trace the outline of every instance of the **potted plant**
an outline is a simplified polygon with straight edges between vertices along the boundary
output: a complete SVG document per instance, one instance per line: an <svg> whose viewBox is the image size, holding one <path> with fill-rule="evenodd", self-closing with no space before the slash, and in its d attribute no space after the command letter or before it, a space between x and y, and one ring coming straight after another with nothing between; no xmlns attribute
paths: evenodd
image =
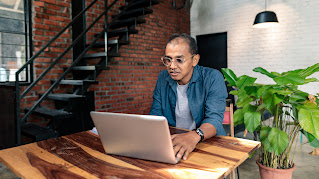
<svg viewBox="0 0 319 179"><path fill-rule="evenodd" d="M285 73L269 72L260 66L252 70L258 72L273 79L274 84L261 84L255 83L256 78L245 75L237 77L232 70L226 68L222 69L225 79L235 90L229 92L238 97L236 104L238 108L234 114L234 121L235 125L244 123L246 129L251 133L256 132L262 144L259 151L259 157L256 162L261 164L260 171L261 173L266 167L272 170L287 171L292 170L288 176L290 178L295 167L292 152L295 147L293 144L297 137L300 131L307 137L309 142L316 144L319 138L319 106L318 108L319 100L318 95L311 95L298 89L298 86L312 82L319 82L317 78L309 78L309 76L319 71L319 63L307 68L284 72ZM263 115L266 110L273 116L272 120L264 120ZM278 174L279 178L283 178L282 174ZM272 173L270 178L276 178Z"/></svg>

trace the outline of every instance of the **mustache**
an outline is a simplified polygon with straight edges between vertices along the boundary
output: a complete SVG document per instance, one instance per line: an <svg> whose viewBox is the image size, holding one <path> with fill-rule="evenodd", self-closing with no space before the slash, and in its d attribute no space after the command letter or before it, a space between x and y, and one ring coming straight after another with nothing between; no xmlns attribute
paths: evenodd
<svg viewBox="0 0 319 179"><path fill-rule="evenodd" d="M179 73L181 71L177 70L169 70L169 73L175 73L173 72Z"/></svg>

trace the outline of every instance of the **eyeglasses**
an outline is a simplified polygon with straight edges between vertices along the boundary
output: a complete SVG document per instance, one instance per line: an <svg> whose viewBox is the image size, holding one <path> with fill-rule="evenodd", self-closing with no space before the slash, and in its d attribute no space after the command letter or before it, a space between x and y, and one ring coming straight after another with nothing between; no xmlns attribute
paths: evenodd
<svg viewBox="0 0 319 179"><path fill-rule="evenodd" d="M162 61L165 66L170 66L173 61L174 61L176 66L178 66L183 65L185 61L195 56L196 55L192 55L192 56L188 58L180 57L175 58L175 61L174 58L172 58L164 56L161 58Z"/></svg>

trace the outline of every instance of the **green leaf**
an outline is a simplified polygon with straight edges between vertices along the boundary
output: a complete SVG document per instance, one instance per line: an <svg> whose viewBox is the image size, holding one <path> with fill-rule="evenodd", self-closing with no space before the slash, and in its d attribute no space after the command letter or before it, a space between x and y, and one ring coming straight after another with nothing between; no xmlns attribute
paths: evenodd
<svg viewBox="0 0 319 179"><path fill-rule="evenodd" d="M253 151L249 156L249 158L252 158L255 153L257 150Z"/></svg>
<svg viewBox="0 0 319 179"><path fill-rule="evenodd" d="M234 113L234 117L233 115L234 119L234 126L236 126L243 123L244 121L244 116L243 109L237 109Z"/></svg>
<svg viewBox="0 0 319 179"><path fill-rule="evenodd" d="M280 76L281 74L277 72L271 72L271 74L276 76Z"/></svg>
<svg viewBox="0 0 319 179"><path fill-rule="evenodd" d="M268 140L268 135L271 129L271 127L267 126L262 126L260 132L260 141L263 142L264 140Z"/></svg>
<svg viewBox="0 0 319 179"><path fill-rule="evenodd" d="M309 143L310 142L311 142L315 139L316 139L313 135L302 129L300 130L307 138Z"/></svg>
<svg viewBox="0 0 319 179"><path fill-rule="evenodd" d="M255 86L247 86L243 89L246 91L246 94L251 95L256 97L257 95L257 89L259 89Z"/></svg>
<svg viewBox="0 0 319 179"><path fill-rule="evenodd" d="M308 99L308 94L306 93L307 94L301 93L294 93L296 94L292 94L290 97L290 100L289 100L291 103L302 102Z"/></svg>
<svg viewBox="0 0 319 179"><path fill-rule="evenodd" d="M301 76L295 73L289 73L285 74L281 76L277 77L273 79L277 84L281 85L285 85L289 84L298 85L304 84L304 78Z"/></svg>
<svg viewBox="0 0 319 179"><path fill-rule="evenodd" d="M263 86L257 90L257 98L261 99L259 98L261 98L264 91L268 88L270 87L267 85L265 86Z"/></svg>
<svg viewBox="0 0 319 179"><path fill-rule="evenodd" d="M222 69L222 73L223 73L226 80L229 84L231 86L236 86L237 77L232 70L231 70L227 68L222 68L221 71Z"/></svg>
<svg viewBox="0 0 319 179"><path fill-rule="evenodd" d="M235 90L233 90L229 92L229 94L236 95L238 95L239 91Z"/></svg>
<svg viewBox="0 0 319 179"><path fill-rule="evenodd" d="M246 95L242 95L240 98L238 94L238 99L236 103L236 104L238 107L242 107L246 105L247 104L248 104L252 101L253 101L250 96Z"/></svg>
<svg viewBox="0 0 319 179"><path fill-rule="evenodd" d="M312 103L311 104L307 104L299 110L298 117L299 122L302 129L308 132L314 136L318 139L319 139L319 107Z"/></svg>
<svg viewBox="0 0 319 179"><path fill-rule="evenodd" d="M272 152L274 151L270 144L269 140L268 139L268 135L271 130L271 127L267 126L262 126L260 132L260 139L261 143L265 146L264 147L267 151Z"/></svg>
<svg viewBox="0 0 319 179"><path fill-rule="evenodd" d="M289 139L287 133L283 132L284 131L279 130L276 128L272 128L269 133L268 135L268 139L272 148L273 148L275 154L279 155L285 150L288 145L288 141Z"/></svg>
<svg viewBox="0 0 319 179"><path fill-rule="evenodd" d="M274 88L273 93L276 93L282 95L286 95L284 96L292 94L294 91L293 91L288 88L278 88L280 89L275 89Z"/></svg>
<svg viewBox="0 0 319 179"><path fill-rule="evenodd" d="M238 81L236 81L236 86L240 89L244 88L246 86L253 84L256 80L257 78L250 77L246 75L242 75L244 76L240 76L238 79Z"/></svg>
<svg viewBox="0 0 319 179"><path fill-rule="evenodd" d="M310 145L315 148L319 148L319 141L316 137L311 143L310 141Z"/></svg>
<svg viewBox="0 0 319 179"><path fill-rule="evenodd" d="M319 82L319 80L316 78L307 78L309 79L305 79L305 85L306 83L315 82Z"/></svg>
<svg viewBox="0 0 319 179"><path fill-rule="evenodd" d="M313 135L309 133L304 130L301 130L301 132L305 135L309 142L311 146L315 148L319 148L319 140L314 137Z"/></svg>
<svg viewBox="0 0 319 179"><path fill-rule="evenodd" d="M263 104L259 105L256 111L259 111L257 112L262 111L266 109L266 107L265 103L261 103Z"/></svg>
<svg viewBox="0 0 319 179"><path fill-rule="evenodd" d="M258 72L262 74L266 75L271 78L274 78L278 76L278 75L273 74L268 72L268 71L263 68L259 67L253 69L254 72Z"/></svg>
<svg viewBox="0 0 319 179"><path fill-rule="evenodd" d="M249 111L244 114L244 121L246 129L250 132L253 133L258 126L260 125L261 119L261 114L258 112L253 112Z"/></svg>
<svg viewBox="0 0 319 179"><path fill-rule="evenodd" d="M300 75L305 78L306 77L312 75L314 73L319 71L319 63L318 63L316 64L315 64L309 67L302 71Z"/></svg>
<svg viewBox="0 0 319 179"><path fill-rule="evenodd" d="M234 124L235 126L243 123L244 121L244 114L249 111L252 112L256 111L256 108L258 107L254 106L253 106L248 103L249 104L244 105L243 108L239 109L236 110L234 114Z"/></svg>
<svg viewBox="0 0 319 179"><path fill-rule="evenodd" d="M272 90L268 90L264 92L262 97L267 109L270 110L272 110L274 107L276 105L283 101L284 97L283 95L280 95L272 92Z"/></svg>

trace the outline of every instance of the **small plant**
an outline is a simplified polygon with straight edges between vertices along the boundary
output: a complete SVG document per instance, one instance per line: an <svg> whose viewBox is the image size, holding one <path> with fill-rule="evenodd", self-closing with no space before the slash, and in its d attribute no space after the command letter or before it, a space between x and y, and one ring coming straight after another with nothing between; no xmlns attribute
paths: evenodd
<svg viewBox="0 0 319 179"><path fill-rule="evenodd" d="M293 164L293 157L290 155L293 148L293 144L296 139L300 131L307 137L309 142L313 145L317 145L319 137L319 100L318 95L311 95L298 89L298 86L312 82L319 82L317 78L306 78L319 71L319 63L307 68L284 72L285 73L269 72L260 66L252 70L258 72L273 79L276 84L261 84L255 83L256 78L245 75L237 77L232 70L226 68L222 69L225 79L235 90L231 91L230 93L238 96L238 100L236 104L239 109L234 112L234 121L235 125L244 123L247 130L252 133L255 131L258 133L261 144L259 162L266 167L282 169L292 168ZM262 117L265 111L269 111L273 115L273 120L264 120Z"/></svg>

